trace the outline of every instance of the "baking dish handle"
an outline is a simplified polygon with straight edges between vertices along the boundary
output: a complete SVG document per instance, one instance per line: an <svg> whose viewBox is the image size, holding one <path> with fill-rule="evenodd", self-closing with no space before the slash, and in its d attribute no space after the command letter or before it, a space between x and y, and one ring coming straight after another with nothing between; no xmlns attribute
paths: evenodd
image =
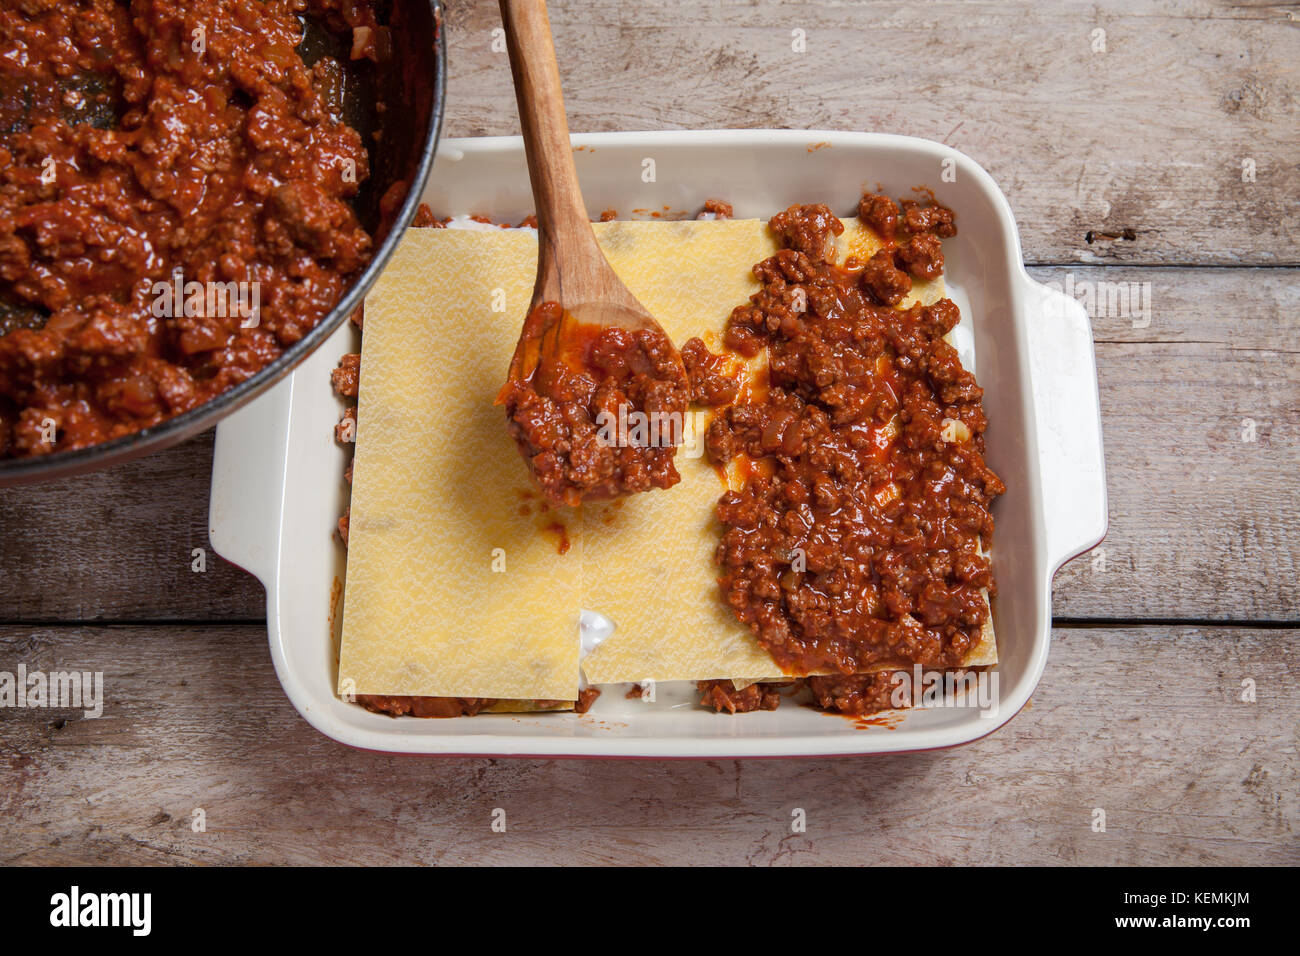
<svg viewBox="0 0 1300 956"><path fill-rule="evenodd" d="M278 553L280 514L286 472L289 419L294 375L290 376L258 398L222 421L217 428L210 493L209 534L211 545L219 555L255 575L269 591Z"/></svg>
<svg viewBox="0 0 1300 956"><path fill-rule="evenodd" d="M1107 533L1108 511L1097 374L1090 320L1081 302L1061 291L1023 276L1028 307L1026 327L1037 428L1037 435L1049 574L1053 574L1064 562L1097 545Z"/></svg>

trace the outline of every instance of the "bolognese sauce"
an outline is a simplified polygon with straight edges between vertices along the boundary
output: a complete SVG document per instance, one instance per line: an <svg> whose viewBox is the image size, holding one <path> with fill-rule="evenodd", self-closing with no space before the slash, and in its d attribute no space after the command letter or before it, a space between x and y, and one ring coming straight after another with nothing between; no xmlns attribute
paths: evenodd
<svg viewBox="0 0 1300 956"><path fill-rule="evenodd" d="M558 303L548 302L536 306L526 319L524 335L542 340L558 329L559 343L554 354L544 354L535 371L520 380L512 376L496 400L505 406L510 432L549 504L558 507L656 489L668 489L681 480L673 461L682 436L690 388L680 357L665 333L653 328L632 329L580 323L561 329L569 320Z"/></svg>
<svg viewBox="0 0 1300 956"><path fill-rule="evenodd" d="M952 212L935 203L868 195L861 200L860 215L881 237L884 248L869 261L836 262L833 238L844 228L825 206L792 206L769 222L784 248L753 268L762 288L730 317L725 339L730 348L750 357L767 348L768 387L724 409L711 423L705 446L716 463L743 462L744 485L721 496L716 512L724 530L717 552L724 600L784 671L797 676L823 670L835 676L808 680L820 706L853 713L881 707L887 679L864 671L890 665L959 666L980 639L995 585L987 553L994 525L988 505L1005 487L984 461L982 391L945 338L961 318L949 299L901 310L893 308L916 280L934 278L943 269L939 238L956 234ZM712 682L700 685L707 698L720 696Z"/></svg>
<svg viewBox="0 0 1300 956"><path fill-rule="evenodd" d="M372 241L349 204L370 174L363 138L342 118L342 64L325 56L308 66L297 49L304 36L304 15L347 37L352 59L382 59L392 46L366 0L154 0L147 2L31 0L0 10L0 456L24 456L85 447L148 427L203 403L256 373L321 322L371 256Z"/></svg>

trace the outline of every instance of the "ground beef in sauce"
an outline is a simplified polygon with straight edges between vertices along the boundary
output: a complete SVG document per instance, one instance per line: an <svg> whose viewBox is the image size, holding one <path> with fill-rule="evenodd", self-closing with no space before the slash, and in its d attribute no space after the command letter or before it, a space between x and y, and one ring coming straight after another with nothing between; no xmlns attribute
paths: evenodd
<svg viewBox="0 0 1300 956"><path fill-rule="evenodd" d="M508 428L548 503L554 507L674 486L680 479L673 461L681 438L690 390L680 358L667 337L657 330L577 326L565 338L566 354L545 359L536 372L523 380L510 378L497 400L506 407ZM532 311L526 323L538 330L567 319L557 303L544 303Z"/></svg>
<svg viewBox="0 0 1300 956"><path fill-rule="evenodd" d="M79 2L8 4L0 21L0 456L23 456L84 447L137 431L197 406L254 374L299 340L327 314L371 255L371 240L348 204L370 172L361 137L337 114L338 64L324 59L308 68L295 49L303 34L299 13L323 18L333 31L353 35L353 57L374 56L380 34L370 3L335 0L269 0L263 3L83 0ZM154 283L171 280L175 271L209 291L224 283L257 284L258 311L254 317L203 296L159 308ZM204 26L205 52L193 50L192 31Z"/></svg>
<svg viewBox="0 0 1300 956"><path fill-rule="evenodd" d="M892 307L898 304L912 290L912 280L908 273L898 268L895 259L895 252L891 249L882 249L873 255L862 268L859 281L863 289L879 304Z"/></svg>
<svg viewBox="0 0 1300 956"><path fill-rule="evenodd" d="M357 407L353 405L345 409L339 423L335 427L335 439L340 443L351 446L355 441L356 433Z"/></svg>
<svg viewBox="0 0 1300 956"><path fill-rule="evenodd" d="M343 356L340 360L339 366L331 372L331 382L336 393L341 397L356 398L358 394L359 384L360 353L350 353Z"/></svg>
<svg viewBox="0 0 1300 956"><path fill-rule="evenodd" d="M734 212L731 203L716 199L707 199L703 205L701 212L697 215L696 219L708 219L727 220L733 218Z"/></svg>
<svg viewBox="0 0 1300 956"><path fill-rule="evenodd" d="M445 718L475 715L496 701L489 698L458 698L414 696L368 695L357 695L355 702L370 711L395 717L406 716L429 718Z"/></svg>
<svg viewBox="0 0 1300 956"><path fill-rule="evenodd" d="M729 679L697 681L697 688L701 694L700 704L720 712L725 711L732 714L777 709L781 701L781 688L789 686L789 682L762 682L751 684L741 690L736 690L733 681Z"/></svg>
<svg viewBox="0 0 1300 956"><path fill-rule="evenodd" d="M892 244L899 215L899 208L893 200L886 196L868 193L860 199L858 210L859 218L874 231L887 244Z"/></svg>
<svg viewBox="0 0 1300 956"><path fill-rule="evenodd" d="M896 257L910 275L920 279L933 279L942 274L944 262L940 239L929 233L921 233L907 239L897 250Z"/></svg>
<svg viewBox="0 0 1300 956"><path fill-rule="evenodd" d="M393 695L357 695L355 702L370 711L395 717L406 716L425 718L445 718L472 716L506 701L494 698L465 698ZM543 711L564 711L570 709L570 701L546 699L538 699L529 701L508 701L513 704L531 704L531 707L520 707L509 712ZM591 688L580 692L578 701L572 703L572 711L580 714L585 713L600 694L598 689Z"/></svg>
<svg viewBox="0 0 1300 956"><path fill-rule="evenodd" d="M743 459L748 477L741 490L724 493L716 511L725 531L717 551L724 599L784 670L795 675L823 669L848 676L883 662L955 667L978 641L988 611L981 590L995 588L986 551L994 528L988 505L1005 488L984 462L982 391L943 338L960 317L950 300L900 311L882 306L898 292L897 261L846 269L834 263L832 239L840 230L825 206L792 207L770 221L784 248L753 270L763 287L728 320L727 344L750 356L768 347L768 393L723 409L709 428L705 448L717 461ZM914 249L955 230L950 211L907 201L901 210L886 198L868 195L859 208L893 253L900 238ZM850 699L839 685L820 678L814 692L823 702ZM969 438L945 442L945 421L965 424ZM801 290L807 311L795 309L795 290Z"/></svg>
<svg viewBox="0 0 1300 956"><path fill-rule="evenodd" d="M690 388L690 399L692 403L708 407L732 404L737 397L739 384L730 368L731 362L727 357L710 351L700 337L693 337L682 346L681 354Z"/></svg>
<svg viewBox="0 0 1300 956"><path fill-rule="evenodd" d="M769 219L769 226L783 246L822 261L834 255L834 238L845 231L842 223L825 204L802 206L795 205Z"/></svg>
<svg viewBox="0 0 1300 956"><path fill-rule="evenodd" d="M436 218L431 209L426 203L420 203L417 208L417 212L412 222L412 226L416 228L445 228L444 224Z"/></svg>
<svg viewBox="0 0 1300 956"><path fill-rule="evenodd" d="M812 704L822 710L853 716L862 716L885 710L905 708L911 705L910 698L899 700L895 692L897 686L890 671L867 674L812 677L780 682L761 682L737 692L731 680L698 681L697 686L702 695L699 703L720 713L724 711L731 714L776 709L786 696L794 696L798 690L806 688Z"/></svg>
<svg viewBox="0 0 1300 956"><path fill-rule="evenodd" d="M893 679L893 672L886 671L860 675L839 675L807 678L805 684L811 693L815 704L823 710L857 716L908 706L911 702L899 704L895 702L895 690L897 686Z"/></svg>

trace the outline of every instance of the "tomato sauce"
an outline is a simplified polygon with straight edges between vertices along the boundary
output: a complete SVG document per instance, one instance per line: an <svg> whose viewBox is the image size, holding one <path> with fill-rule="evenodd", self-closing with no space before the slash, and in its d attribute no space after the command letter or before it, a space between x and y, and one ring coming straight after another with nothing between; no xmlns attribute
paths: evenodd
<svg viewBox="0 0 1300 956"><path fill-rule="evenodd" d="M548 503L554 507L575 506L582 502L671 487L681 480L673 461L683 434L691 385L672 342L659 329L629 329L574 322L556 302L539 304L526 319L525 334L544 342L559 333L558 354L544 353L536 369L520 380L508 380L497 401L506 407L508 428Z"/></svg>
<svg viewBox="0 0 1300 956"><path fill-rule="evenodd" d="M205 402L265 367L325 317L370 258L373 243L349 204L370 174L363 138L342 119L342 65L327 56L308 66L297 49L304 36L304 15L324 21L356 58L372 58L387 44L369 3L355 0L85 0L62 2L30 0L0 10L0 457L37 455L89 446L154 425Z"/></svg>
<svg viewBox="0 0 1300 956"><path fill-rule="evenodd" d="M936 203L867 195L859 214L884 239L884 248L868 264L837 265L834 240L843 228L825 206L794 206L769 223L785 248L753 268L762 288L729 319L725 340L737 351L752 357L767 348L768 387L745 394L715 417L706 436L706 450L719 465L735 461L742 486L723 495L716 510L724 531L717 552L723 599L787 674L831 673L806 681L820 707L862 714L888 706L888 673L863 674L867 669L913 665L946 668L960 665L980 639L989 610L983 593L996 591L988 554L994 526L988 506L1005 487L984 461L982 391L944 338L961 317L951 300L895 310L912 278L933 278L943 269L939 238L956 234L952 212ZM707 681L700 690L732 711L768 706L761 690L737 696Z"/></svg>

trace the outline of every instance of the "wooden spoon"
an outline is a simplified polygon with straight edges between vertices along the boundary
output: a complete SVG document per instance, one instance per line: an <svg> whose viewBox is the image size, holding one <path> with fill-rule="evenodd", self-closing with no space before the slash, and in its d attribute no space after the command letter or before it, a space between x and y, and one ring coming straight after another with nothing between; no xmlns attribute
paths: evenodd
<svg viewBox="0 0 1300 956"><path fill-rule="evenodd" d="M511 381L533 380L534 388L546 395L552 377L549 373L581 349L579 338L590 340L592 330L609 327L663 330L616 275L597 244L580 191L569 136L556 57L544 0L500 0L538 223L538 273L528 317L515 350L509 373ZM538 310L539 305L558 302L560 310ZM679 366L680 355L672 349Z"/></svg>

